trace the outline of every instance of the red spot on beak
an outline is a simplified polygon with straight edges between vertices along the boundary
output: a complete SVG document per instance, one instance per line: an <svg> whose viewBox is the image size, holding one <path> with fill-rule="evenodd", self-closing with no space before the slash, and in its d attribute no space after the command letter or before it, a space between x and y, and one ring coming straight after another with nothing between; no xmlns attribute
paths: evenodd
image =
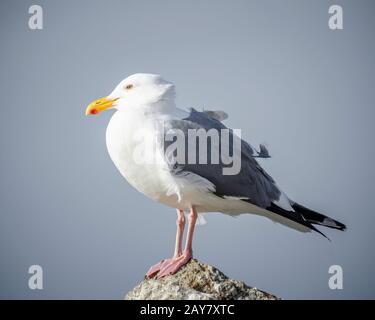
<svg viewBox="0 0 375 320"><path fill-rule="evenodd" d="M93 114L93 115L98 113L97 109L93 109L89 112L92 114Z"/></svg>

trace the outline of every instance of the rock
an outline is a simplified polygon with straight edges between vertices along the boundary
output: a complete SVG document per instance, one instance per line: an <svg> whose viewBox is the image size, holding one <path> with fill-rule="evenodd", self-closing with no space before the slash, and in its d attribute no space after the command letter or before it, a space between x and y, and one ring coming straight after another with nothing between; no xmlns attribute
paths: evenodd
<svg viewBox="0 0 375 320"><path fill-rule="evenodd" d="M248 286L243 282L231 279L226 276L220 271L214 267L196 260L192 259L189 263L184 266L180 271L173 275L168 276L158 280L152 279L145 279L124 297L127 300L235 300L271 300L280 299L275 296L254 288Z"/></svg>

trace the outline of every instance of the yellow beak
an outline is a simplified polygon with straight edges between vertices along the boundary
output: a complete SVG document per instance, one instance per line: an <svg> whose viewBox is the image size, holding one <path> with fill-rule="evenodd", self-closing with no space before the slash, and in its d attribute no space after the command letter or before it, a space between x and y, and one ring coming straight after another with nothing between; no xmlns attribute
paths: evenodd
<svg viewBox="0 0 375 320"><path fill-rule="evenodd" d="M113 106L113 105L118 99L119 98L110 99L106 97L102 97L102 98L96 100L89 104L89 105L86 110L86 115L94 115L99 113Z"/></svg>

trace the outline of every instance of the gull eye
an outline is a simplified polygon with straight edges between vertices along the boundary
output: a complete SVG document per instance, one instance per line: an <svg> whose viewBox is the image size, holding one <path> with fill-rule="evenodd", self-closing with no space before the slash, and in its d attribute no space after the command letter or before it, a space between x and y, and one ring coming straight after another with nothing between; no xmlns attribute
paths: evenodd
<svg viewBox="0 0 375 320"><path fill-rule="evenodd" d="M129 90L133 88L133 85L131 84L129 84L124 87L126 88L124 89Z"/></svg>

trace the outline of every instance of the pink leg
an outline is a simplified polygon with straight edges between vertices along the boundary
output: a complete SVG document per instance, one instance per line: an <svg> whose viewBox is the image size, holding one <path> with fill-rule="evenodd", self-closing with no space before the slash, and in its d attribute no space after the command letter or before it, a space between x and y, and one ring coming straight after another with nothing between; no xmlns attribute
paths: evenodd
<svg viewBox="0 0 375 320"><path fill-rule="evenodd" d="M195 208L193 207L192 207L190 212L189 219L189 225L188 229L186 245L185 246L185 253L189 253L191 257L193 252L192 250L192 247L193 235L197 218L197 213Z"/></svg>
<svg viewBox="0 0 375 320"><path fill-rule="evenodd" d="M185 224L185 218L184 211L180 210L178 210L178 217L176 223L177 227L176 238L174 256L174 258L176 258L182 254L182 240Z"/></svg>
<svg viewBox="0 0 375 320"><path fill-rule="evenodd" d="M176 238L175 249L173 258L163 260L151 267L146 274L146 278L151 278L153 277L161 270L162 266L167 264L178 257L182 254L182 239L184 230L185 222L185 218L184 211L182 210L177 210L177 214L178 216L176 222L177 227Z"/></svg>
<svg viewBox="0 0 375 320"><path fill-rule="evenodd" d="M179 271L182 266L189 262L193 255L192 246L193 237L195 225L197 219L197 215L196 208L192 207L190 212L189 219L189 223L186 243L185 248L183 253L176 258L172 259L166 263L162 265L160 270L156 276L157 279L161 278L168 275L173 274Z"/></svg>

